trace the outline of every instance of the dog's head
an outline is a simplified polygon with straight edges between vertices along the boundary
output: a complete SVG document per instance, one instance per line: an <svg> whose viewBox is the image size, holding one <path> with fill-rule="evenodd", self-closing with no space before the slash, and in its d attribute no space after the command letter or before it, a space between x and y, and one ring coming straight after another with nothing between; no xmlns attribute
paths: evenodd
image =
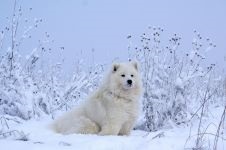
<svg viewBox="0 0 226 150"><path fill-rule="evenodd" d="M112 65L110 79L110 83L109 83L114 90L118 90L124 92L122 91L126 92L135 91L141 89L141 81L138 67L138 63L136 62L129 62L127 63L115 63Z"/></svg>

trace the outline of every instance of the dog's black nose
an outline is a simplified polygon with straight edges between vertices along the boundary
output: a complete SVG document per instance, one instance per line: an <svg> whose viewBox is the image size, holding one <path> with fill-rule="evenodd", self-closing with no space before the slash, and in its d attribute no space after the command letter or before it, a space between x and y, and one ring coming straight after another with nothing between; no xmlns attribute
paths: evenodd
<svg viewBox="0 0 226 150"><path fill-rule="evenodd" d="M127 80L127 83L131 85L132 84L132 80Z"/></svg>

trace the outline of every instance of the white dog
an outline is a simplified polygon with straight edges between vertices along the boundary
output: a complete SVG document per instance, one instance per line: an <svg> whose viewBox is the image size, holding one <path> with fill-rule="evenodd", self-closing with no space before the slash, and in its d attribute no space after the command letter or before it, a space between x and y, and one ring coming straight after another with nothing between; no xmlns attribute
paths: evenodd
<svg viewBox="0 0 226 150"><path fill-rule="evenodd" d="M112 135L129 135L132 128L138 116L139 108L139 101L142 91L142 85L140 75L138 72L138 66L136 62L130 62L124 63L113 64L110 72L102 84L97 91L92 94L84 104L68 113L67 113L53 123L52 128L55 132L66 134L76 133L87 134Z"/></svg>

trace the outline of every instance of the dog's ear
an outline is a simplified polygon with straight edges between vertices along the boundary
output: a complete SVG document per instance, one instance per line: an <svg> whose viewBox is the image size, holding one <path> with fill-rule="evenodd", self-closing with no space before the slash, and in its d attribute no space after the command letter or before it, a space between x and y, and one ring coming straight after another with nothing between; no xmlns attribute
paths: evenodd
<svg viewBox="0 0 226 150"><path fill-rule="evenodd" d="M112 66L112 71L113 73L117 71L120 65L118 63L114 63Z"/></svg>
<svg viewBox="0 0 226 150"><path fill-rule="evenodd" d="M138 63L135 61L131 62L131 63L138 72Z"/></svg>

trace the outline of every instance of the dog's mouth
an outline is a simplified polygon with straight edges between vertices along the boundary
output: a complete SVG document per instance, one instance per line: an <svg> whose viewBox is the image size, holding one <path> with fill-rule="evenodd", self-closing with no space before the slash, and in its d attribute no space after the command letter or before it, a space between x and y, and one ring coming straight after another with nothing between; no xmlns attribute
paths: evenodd
<svg viewBox="0 0 226 150"><path fill-rule="evenodd" d="M135 87L134 86L133 84L127 84L122 87L126 90L129 90Z"/></svg>
<svg viewBox="0 0 226 150"><path fill-rule="evenodd" d="M133 87L133 85L131 84L127 84L128 87Z"/></svg>

